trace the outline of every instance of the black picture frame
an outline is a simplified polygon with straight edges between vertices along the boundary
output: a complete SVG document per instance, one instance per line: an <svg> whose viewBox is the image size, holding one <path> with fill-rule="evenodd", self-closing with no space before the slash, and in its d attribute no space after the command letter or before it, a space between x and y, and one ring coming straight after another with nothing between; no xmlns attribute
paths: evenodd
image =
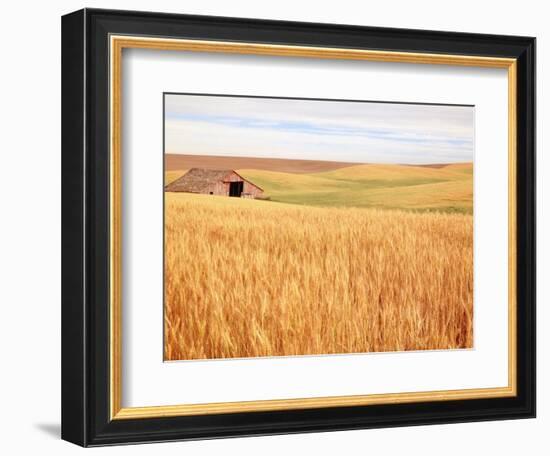
<svg viewBox="0 0 550 456"><path fill-rule="evenodd" d="M535 38L526 37L487 35L214 17L91 9L84 9L62 17L62 439L83 446L324 431L525 418L535 417ZM270 411L118 420L110 420L109 279L109 38L111 34L245 42L374 50L515 58L517 62L517 393L514 397Z"/></svg>

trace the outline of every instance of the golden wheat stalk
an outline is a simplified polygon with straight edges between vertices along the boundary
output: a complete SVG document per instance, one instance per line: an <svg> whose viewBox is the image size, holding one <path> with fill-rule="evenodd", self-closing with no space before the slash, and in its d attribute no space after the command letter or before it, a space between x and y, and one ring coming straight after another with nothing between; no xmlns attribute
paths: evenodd
<svg viewBox="0 0 550 456"><path fill-rule="evenodd" d="M473 228L471 215L412 212L349 208L316 208L211 196L166 193L165 245L165 356L166 360L298 355L466 348L473 347Z"/></svg>

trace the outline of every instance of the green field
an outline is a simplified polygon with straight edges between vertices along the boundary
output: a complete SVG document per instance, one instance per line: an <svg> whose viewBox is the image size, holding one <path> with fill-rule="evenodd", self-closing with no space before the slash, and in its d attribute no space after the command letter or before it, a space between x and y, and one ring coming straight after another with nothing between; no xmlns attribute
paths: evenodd
<svg viewBox="0 0 550 456"><path fill-rule="evenodd" d="M447 165L440 167L394 165L358 165L326 172L305 174L287 173L253 169L237 169L239 174L263 188L270 201L294 204L323 207L363 207L425 211L472 213L473 193L473 163ZM167 172L165 176L166 184L184 174L185 170Z"/></svg>

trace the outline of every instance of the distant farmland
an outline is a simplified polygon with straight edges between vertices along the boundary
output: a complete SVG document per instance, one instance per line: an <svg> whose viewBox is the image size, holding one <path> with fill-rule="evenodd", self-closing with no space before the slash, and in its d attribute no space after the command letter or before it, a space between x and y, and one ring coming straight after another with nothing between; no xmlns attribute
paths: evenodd
<svg viewBox="0 0 550 456"><path fill-rule="evenodd" d="M290 173L312 173L336 170L343 167L353 166L355 163L314 160L295 160L270 158L245 157L192 155L170 154L165 154L165 167L166 171L174 171L196 167L211 169L256 169Z"/></svg>
<svg viewBox="0 0 550 456"><path fill-rule="evenodd" d="M292 168L294 160L276 160L237 158L225 157L225 161L217 167L235 169L241 175L262 187L271 201L276 202L323 207L355 207L460 213L471 214L473 209L473 163L425 166L368 164L364 165L344 163L300 161ZM192 162L180 160L178 164L182 169L172 169L167 166L164 180L168 183L183 175L192 166L215 167L216 162L207 157L196 156ZM279 169L294 169L302 172L284 172ZM306 172L310 169L325 169L322 171ZM174 167L174 159L169 159ZM252 169L252 164L258 168Z"/></svg>

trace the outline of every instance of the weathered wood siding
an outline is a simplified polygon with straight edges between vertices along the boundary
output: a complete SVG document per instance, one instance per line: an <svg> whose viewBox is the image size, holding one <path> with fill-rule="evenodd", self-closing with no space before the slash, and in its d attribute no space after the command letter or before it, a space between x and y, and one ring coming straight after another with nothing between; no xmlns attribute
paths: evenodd
<svg viewBox="0 0 550 456"><path fill-rule="evenodd" d="M210 193L216 195L227 196L229 193L229 184L225 184L225 183L221 181L217 181L219 182L212 183L209 185L207 189L204 193Z"/></svg>
<svg viewBox="0 0 550 456"><path fill-rule="evenodd" d="M253 185L247 181L244 181L243 192L242 197L246 197L255 198L260 197L263 195L263 191L259 188L254 185Z"/></svg>

